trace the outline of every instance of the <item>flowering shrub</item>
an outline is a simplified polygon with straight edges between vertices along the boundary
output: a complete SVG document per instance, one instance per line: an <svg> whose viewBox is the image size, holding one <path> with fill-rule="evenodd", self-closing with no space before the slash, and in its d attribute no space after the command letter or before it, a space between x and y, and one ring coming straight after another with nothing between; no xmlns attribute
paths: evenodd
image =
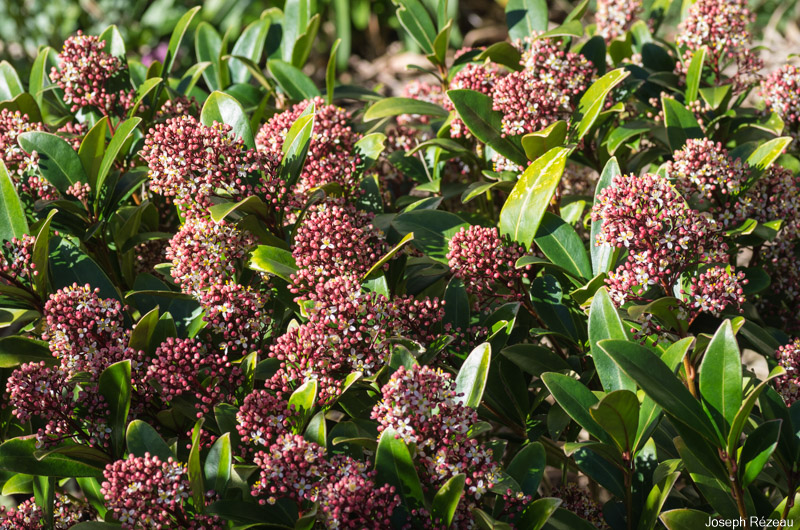
<svg viewBox="0 0 800 530"><path fill-rule="evenodd" d="M449 49L454 22L444 0L434 14L420 0L395 0L402 37L421 51L418 77L391 90L346 84L319 17L292 2L223 37L193 9L178 20L162 60L145 67L129 54L117 29L69 37L60 52L43 47L25 84L6 62L0 68L0 296L0 441L1 529L68 528L347 528L690 529L729 524L785 526L800 520L800 71L794 61L766 72L744 0L700 0L686 4L678 27L661 27L668 4L599 0L593 15L584 4L550 22L545 2L507 1L508 39L478 48Z"/></svg>

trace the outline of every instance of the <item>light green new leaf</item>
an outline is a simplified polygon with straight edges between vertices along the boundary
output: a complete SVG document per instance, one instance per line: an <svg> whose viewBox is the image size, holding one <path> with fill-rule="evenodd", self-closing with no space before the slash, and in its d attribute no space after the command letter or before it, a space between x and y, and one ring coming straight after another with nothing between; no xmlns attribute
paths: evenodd
<svg viewBox="0 0 800 530"><path fill-rule="evenodd" d="M716 332L707 348L699 369L699 390L704 402L710 410L712 415L719 420L724 420L721 428L731 425L742 403L742 377L741 356L730 320L725 320Z"/></svg>
<svg viewBox="0 0 800 530"><path fill-rule="evenodd" d="M255 143L253 133L248 119L240 103L233 97L227 94L215 90L206 100L201 112L200 121L207 126L211 126L216 122L232 126L232 132L234 136L242 139L246 147L251 148L255 148Z"/></svg>
<svg viewBox="0 0 800 530"><path fill-rule="evenodd" d="M0 160L0 241L9 241L15 238L21 239L22 236L29 233L29 229L22 204L18 196L13 182L2 160Z"/></svg>

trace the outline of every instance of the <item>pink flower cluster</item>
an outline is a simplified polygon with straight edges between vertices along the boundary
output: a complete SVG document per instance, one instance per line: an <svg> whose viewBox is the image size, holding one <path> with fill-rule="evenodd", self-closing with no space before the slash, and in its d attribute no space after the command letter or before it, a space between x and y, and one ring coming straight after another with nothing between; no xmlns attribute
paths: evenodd
<svg viewBox="0 0 800 530"><path fill-rule="evenodd" d="M18 138L20 134L33 131L45 131L46 127L42 123L30 121L29 116L18 111L12 111L8 108L0 110L0 157L22 194L26 194L37 199L52 200L58 198L58 191L48 182L38 175L38 153L27 153L18 145Z"/></svg>
<svg viewBox="0 0 800 530"><path fill-rule="evenodd" d="M193 397L198 418L211 412L216 404L223 402L230 402L234 400L234 394L245 381L240 367L231 364L226 356L219 353L209 351L203 342L196 339L177 339L169 337L156 350L147 372L147 379L157 384L160 397L168 403L183 395Z"/></svg>
<svg viewBox="0 0 800 530"><path fill-rule="evenodd" d="M294 284L298 289L308 289L320 282L344 274L363 275L390 250L382 234L372 223L373 215L358 210L351 205L340 201L330 200L313 206L297 230L292 250L292 254L300 270L292 276Z"/></svg>
<svg viewBox="0 0 800 530"><path fill-rule="evenodd" d="M705 46L709 50L706 60L719 82L726 60L737 63L737 72L733 80L738 89L756 82L756 73L761 67L761 62L750 48L752 37L746 27L754 19L754 15L748 10L746 0L698 0L690 5L686 17L680 25L676 41L678 45L684 49L683 62L676 67L685 75L695 52Z"/></svg>
<svg viewBox="0 0 800 530"><path fill-rule="evenodd" d="M800 134L800 67L786 64L772 73L764 79L761 85L761 94L766 104L767 109L778 114L789 128L796 134Z"/></svg>
<svg viewBox="0 0 800 530"><path fill-rule="evenodd" d="M286 191L282 184L276 181L277 162L273 157L245 147L243 140L233 135L231 126L216 123L212 126L203 125L190 115L182 115L157 124L149 130L140 154L149 167L150 187L153 191L175 199L177 203L192 209L204 209L211 205L210 196L221 195L237 201L252 195L258 196L268 204L279 205Z"/></svg>
<svg viewBox="0 0 800 530"><path fill-rule="evenodd" d="M703 264L723 263L727 261L727 246L723 241L714 220L690 208L665 178L652 174L640 175L619 175L597 196L592 213L592 221L602 221L601 230L596 243L628 250L628 257L606 280L612 298L619 306L631 299L642 300L646 291L652 287L660 287L669 297L683 273ZM705 300L700 306L719 308L729 305L732 301L726 293L739 281L739 276L723 279L715 273L709 278L720 284L705 290L702 285L695 285L692 292L702 298L712 293L723 297L712 302Z"/></svg>
<svg viewBox="0 0 800 530"><path fill-rule="evenodd" d="M301 435L283 434L278 437L275 443L270 446L267 452L259 451L254 458L254 462L259 468L260 479L255 482L251 491L252 496L263 497L258 501L262 504L274 504L278 498L288 498L300 505L306 500L313 502L317 499L319 482L329 474L328 463L325 458L325 449L315 443L306 441Z"/></svg>
<svg viewBox="0 0 800 530"><path fill-rule="evenodd" d="M122 529L147 528L181 528L197 530L221 530L226 526L217 516L200 515L189 511L184 503L190 496L190 489L187 467L171 458L163 462L159 457L145 453L144 457L137 457L132 454L125 460L119 460L106 466L101 491L106 499L106 505L110 512L122 525Z"/></svg>
<svg viewBox="0 0 800 530"><path fill-rule="evenodd" d="M595 18L598 33L609 43L618 37L624 36L641 14L642 8L642 4L641 0L598 0Z"/></svg>
<svg viewBox="0 0 800 530"><path fill-rule="evenodd" d="M740 307L745 301L743 286L748 283L743 272L739 271L734 273L728 268L715 266L701 272L690 280L689 291L684 301L689 311L689 322L702 312L710 313L718 317L728 307Z"/></svg>
<svg viewBox="0 0 800 530"><path fill-rule="evenodd" d="M779 364L787 372L774 380L775 388L782 396L787 406L791 406L800 399L800 339L796 339L792 342L777 349L775 356Z"/></svg>
<svg viewBox="0 0 800 530"><path fill-rule="evenodd" d="M357 371L368 377L374 375L387 363L390 352L389 337L402 336L423 342L431 340L444 314L439 300L434 299L416 300L410 297L400 297L392 301L377 293L363 293L361 284L351 276L334 277L319 286L308 297L308 322L292 328L278 338L270 348L269 355L281 361L281 368L270 383L272 389L286 393L291 385L315 379L319 386L319 405L330 404L341 392L345 378L353 372Z"/></svg>
<svg viewBox="0 0 800 530"><path fill-rule="evenodd" d="M491 450L485 448L469 435L469 430L478 420L477 412L459 402L453 378L442 370L423 366L414 366L410 368L400 367L381 390L382 397L372 410L371 417L379 423L379 432L391 427L403 441L416 447L416 458L419 463L418 470L424 487L435 490L454 475L461 473L466 473L465 496L456 514L456 521L466 522L470 516L470 508L496 484L500 477L498 464L493 461Z"/></svg>
<svg viewBox="0 0 800 530"><path fill-rule="evenodd" d="M549 496L557 498L562 500L560 507L570 511L577 515L582 519L589 522L597 528L607 528L603 515L603 506L593 499L586 490L573 481L559 486L553 489Z"/></svg>
<svg viewBox="0 0 800 530"><path fill-rule="evenodd" d="M741 159L732 159L725 148L719 143L704 139L689 139L684 147L673 154L673 161L667 162L664 173L673 183L679 192L690 201L696 200L700 210L708 211L721 226L729 228L746 219L749 213L746 202L738 200L748 177L747 169Z"/></svg>
<svg viewBox="0 0 800 530"><path fill-rule="evenodd" d="M439 105L445 105L446 97L441 86L437 84L433 84L415 79L404 86L401 96ZM402 126L417 124L423 125L427 125L431 123L431 116L415 114L402 114L397 117L397 123Z"/></svg>
<svg viewBox="0 0 800 530"><path fill-rule="evenodd" d="M94 36L84 35L80 31L66 40L58 57L60 69L53 67L49 76L64 92L64 102L71 106L71 111L75 112L84 107L94 107L105 115L123 115L132 105L135 92L127 80L127 65L123 58L115 57L104 51L107 43Z"/></svg>
<svg viewBox="0 0 800 530"><path fill-rule="evenodd" d="M507 243L501 238L497 229L473 225L468 228L463 228L453 236L449 243L448 264L454 275L462 280L469 294L475 296L475 309L493 300L521 300L524 295L523 281L528 278L527 270L531 267L516 269L516 261L525 254L525 249L516 243Z"/></svg>
<svg viewBox="0 0 800 530"><path fill-rule="evenodd" d="M0 249L0 282L10 285L16 285L31 286L35 278L38 274L33 259L33 251L35 243L35 237L26 234L20 239L14 238L10 241L5 241Z"/></svg>
<svg viewBox="0 0 800 530"><path fill-rule="evenodd" d="M56 492L53 508L53 529L58 530L68 530L79 523L94 520L96 516L96 512L89 504L62 493ZM39 530L45 527L44 513L41 507L35 503L34 497L24 501L14 508L9 509L0 505L0 530Z"/></svg>
<svg viewBox="0 0 800 530"><path fill-rule="evenodd" d="M550 39L531 37L516 45L523 50L521 63L524 68L518 72L513 72L497 81L493 93L493 109L504 114L502 122L503 133L507 135L519 135L536 131L543 128L560 119L569 119L578 96L587 89L595 74L595 69L587 59L580 55L562 50Z"/></svg>
<svg viewBox="0 0 800 530"><path fill-rule="evenodd" d="M293 406L290 406L286 400L265 390L256 390L244 398L243 402L236 415L237 419L237 431L245 443L250 443L256 446L270 446L297 421L297 414Z"/></svg>
<svg viewBox="0 0 800 530"><path fill-rule="evenodd" d="M256 137L256 144L259 151L277 159L282 159L284 141L292 125L312 103L315 107L314 120L311 140L308 150L306 160L294 191L299 194L305 194L311 190L330 183L338 183L345 192L351 193L358 188L358 166L362 161L354 144L362 137L349 125L350 113L340 107L325 104L323 98L316 98L298 103L289 110L275 115L262 126Z"/></svg>

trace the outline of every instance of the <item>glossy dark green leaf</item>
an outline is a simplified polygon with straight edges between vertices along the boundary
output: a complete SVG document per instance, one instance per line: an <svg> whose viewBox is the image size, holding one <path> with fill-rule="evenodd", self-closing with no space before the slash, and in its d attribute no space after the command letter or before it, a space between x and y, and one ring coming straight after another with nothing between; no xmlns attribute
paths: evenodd
<svg viewBox="0 0 800 530"><path fill-rule="evenodd" d="M37 448L36 436L27 436L9 439L0 446L0 470L52 477L91 477L102 478L104 466L99 460L74 457L62 452L49 452L40 458L36 456Z"/></svg>
<svg viewBox="0 0 800 530"><path fill-rule="evenodd" d="M204 465L205 478L210 488L221 496L224 496L230 479L233 459L232 455L230 433L226 432L215 441L208 453Z"/></svg>
<svg viewBox="0 0 800 530"><path fill-rule="evenodd" d="M447 117L450 113L439 105L425 101L411 98L401 97L388 97L380 100L376 102L367 109L364 115L364 120L367 121L404 114L411 114L438 117Z"/></svg>
<svg viewBox="0 0 800 530"><path fill-rule="evenodd" d="M522 39L535 35L539 32L547 31L548 22L548 7L545 0L509 0L506 6L506 21L509 32L509 36L511 40Z"/></svg>
<svg viewBox="0 0 800 530"><path fill-rule="evenodd" d="M9 336L0 338L0 368L12 368L24 363L32 362L36 363L44 361L46 364L51 365L57 364L57 360L51 353L47 342L21 336Z"/></svg>
<svg viewBox="0 0 800 530"><path fill-rule="evenodd" d="M449 240L462 229L469 226L461 217L449 212L438 210L412 210L396 216L390 223L402 236L413 232L414 237L412 245L433 259L447 264L446 256L449 251Z"/></svg>
<svg viewBox="0 0 800 530"><path fill-rule="evenodd" d="M703 131L692 112L686 109L683 105L672 98L666 96L662 96L662 103L665 117L664 121L667 131L669 146L673 151L678 150L683 147L687 139L698 138L702 138L704 135Z"/></svg>
<svg viewBox="0 0 800 530"><path fill-rule="evenodd" d="M223 69L220 60L222 52L222 40L216 29L210 24L206 22L202 22L196 27L194 43L196 55L198 62L206 62L210 65L201 73L208 87L212 90L221 90L227 87L227 68Z"/></svg>
<svg viewBox="0 0 800 530"><path fill-rule="evenodd" d="M200 121L207 126L212 126L214 122L230 125L234 136L242 139L246 147L251 148L255 148L255 143L253 133L248 119L241 105L236 99L229 95L221 92L214 92L206 99L201 112Z"/></svg>
<svg viewBox="0 0 800 530"><path fill-rule="evenodd" d="M613 443L612 439L603 427L595 421L588 410L600 400L582 383L568 376L559 373L551 372L542 375L542 380L556 401L573 420L603 443Z"/></svg>
<svg viewBox="0 0 800 530"><path fill-rule="evenodd" d="M609 272L614 265L615 248L608 244L597 245L597 237L600 233L602 228L602 218L591 222L590 241L590 250L593 272L596 275L605 272ZM598 197L603 190L612 183L614 177L620 175L621 173L618 163L615 157L611 157L606 164L598 180L595 191L595 197Z"/></svg>
<svg viewBox="0 0 800 530"><path fill-rule="evenodd" d="M434 54L434 41L436 37L436 30L430 16L422 3L418 0L392 0L398 7L396 14L399 21L408 34L419 46L426 54Z"/></svg>
<svg viewBox="0 0 800 530"><path fill-rule="evenodd" d="M0 64L0 101L11 100L24 92L19 76L13 66L7 61L3 60Z"/></svg>
<svg viewBox="0 0 800 530"><path fill-rule="evenodd" d="M479 92L471 90L458 89L447 91L447 96L453 104L458 115L463 121L472 134L479 140L488 145L498 153L519 165L524 167L529 163L522 147L509 139L502 134L502 113L493 110L492 98Z"/></svg>
<svg viewBox="0 0 800 530"><path fill-rule="evenodd" d="M660 520L668 530L694 530L700 528L706 527L712 514L692 509L675 509L661 513Z"/></svg>
<svg viewBox="0 0 800 530"><path fill-rule="evenodd" d="M720 443L720 436L713 423L700 404L691 394L666 364L646 347L633 342L608 339L599 342L598 346L619 365L622 370L638 383L642 390L677 421L683 423L713 443Z"/></svg>
<svg viewBox="0 0 800 530"><path fill-rule="evenodd" d="M64 195L68 187L77 182L87 183L88 179L78 154L73 150L72 146L63 139L53 134L39 131L34 131L20 134L18 138L19 143L25 152L29 153L36 151L39 156L38 168L42 176L47 180Z"/></svg>
<svg viewBox="0 0 800 530"><path fill-rule="evenodd" d="M538 229L562 176L570 149L559 147L552 149L531 164L524 172L508 197L501 211L499 224L500 232L526 247L530 248Z"/></svg>
<svg viewBox="0 0 800 530"><path fill-rule="evenodd" d="M298 100L311 99L321 95L313 81L300 70L288 63L276 59L268 60L267 66L268 70L279 86L288 97L294 100Z"/></svg>
<svg viewBox="0 0 800 530"><path fill-rule="evenodd" d="M673 472L663 477L654 484L645 501L644 508L638 526L638 530L652 530L657 523L658 517L674 485L680 474L679 472Z"/></svg>
<svg viewBox="0 0 800 530"><path fill-rule="evenodd" d="M626 452L632 453L636 436L639 419L639 411L640 405L635 393L628 390L616 390L605 395L600 401L589 409L589 413L596 422L604 427L622 453Z"/></svg>
<svg viewBox="0 0 800 530"><path fill-rule="evenodd" d="M433 498L431 515L444 523L445 527L449 527L451 524L463 492L466 478L465 474L461 473L453 476L440 487Z"/></svg>
<svg viewBox="0 0 800 530"><path fill-rule="evenodd" d="M406 505L412 507L419 507L424 506L424 498L421 484L408 448L394 428L388 427L381 433L375 458L375 468L377 472L377 483L387 483L395 487L404 500Z"/></svg>
<svg viewBox="0 0 800 530"><path fill-rule="evenodd" d="M192 443L188 459L188 478L193 502L195 510L202 513L205 505L204 499L205 493L204 481L200 458L200 442L202 434L202 426L204 419L202 418L197 421L192 432Z"/></svg>
<svg viewBox="0 0 800 530"><path fill-rule="evenodd" d="M270 26L270 20L265 18L261 18L253 22L244 29L232 48L231 55L244 57L250 60L257 65L261 62L267 36ZM228 63L232 82L237 83L245 83L249 81L250 74L247 68L240 60L231 58Z"/></svg>
<svg viewBox="0 0 800 530"><path fill-rule="evenodd" d="M291 275L295 273L298 269L291 252L280 248L263 245L260 245L252 252L249 265L251 269L266 273L273 274L291 283Z"/></svg>
<svg viewBox="0 0 800 530"><path fill-rule="evenodd" d="M2 160L0 160L0 241L9 241L15 238L21 239L23 235L28 234L29 230L23 207L17 193L12 179L8 172L6 167Z"/></svg>
<svg viewBox="0 0 800 530"><path fill-rule="evenodd" d="M775 450L777 446L782 426L782 420L774 420L765 422L752 431L745 441L739 459L740 478L742 486L745 488L754 481L767 463Z"/></svg>
<svg viewBox="0 0 800 530"><path fill-rule="evenodd" d="M699 88L702 78L703 67L708 50L706 46L695 51L690 63L686 76L686 85L685 100L687 104L693 102L697 99Z"/></svg>
<svg viewBox="0 0 800 530"><path fill-rule="evenodd" d="M106 45L103 51L115 57L126 58L126 49L124 41L120 32L116 25L110 25L98 37L100 41L105 41Z"/></svg>
<svg viewBox="0 0 800 530"><path fill-rule="evenodd" d="M88 178L88 182L93 189L97 189L97 177L100 171L101 166L106 148L106 134L108 130L108 118L104 116L99 120L95 124L84 137L79 148L78 154Z"/></svg>
<svg viewBox="0 0 800 530"><path fill-rule="evenodd" d="M525 509L519 520L518 527L533 530L539 530L544 526L553 514L562 503L562 499L547 497L543 497L531 502Z"/></svg>
<svg viewBox="0 0 800 530"><path fill-rule="evenodd" d="M596 292L592 301L589 314L588 331L592 357L603 388L608 392L616 390L628 390L635 391L636 387L635 381L625 374L619 367L598 345L601 340L610 339L626 340L627 336L624 325L616 308L610 298L606 288L602 287Z"/></svg>
<svg viewBox="0 0 800 530"><path fill-rule="evenodd" d="M468 407L476 408L480 405L486 383L492 356L490 343L484 343L474 348L462 365L456 377L456 391L459 395L455 400Z"/></svg>
<svg viewBox="0 0 800 530"><path fill-rule="evenodd" d="M111 433L112 449L117 456L121 456L123 451L125 428L131 403L132 386L131 381L131 361L125 360L111 365L100 374L98 385L98 390L104 398L109 410L109 424L112 429Z"/></svg>
<svg viewBox="0 0 800 530"><path fill-rule="evenodd" d="M567 123L562 120L558 120L542 130L527 134L522 137L521 143L528 159L532 161L537 159L551 149L563 145L567 132Z"/></svg>
<svg viewBox="0 0 800 530"><path fill-rule="evenodd" d="M330 105L333 103L336 80L337 53L340 45L342 44L342 38L337 38L331 49L326 70L326 104ZM349 28L349 20L348 22L348 30Z"/></svg>
<svg viewBox="0 0 800 530"><path fill-rule="evenodd" d="M110 142L103 156L97 176L96 186L97 194L99 195L110 172L113 165L119 156L124 154L123 149L129 142L142 118L134 117L123 122L118 125Z"/></svg>
<svg viewBox="0 0 800 530"><path fill-rule="evenodd" d="M545 450L542 444L538 442L533 442L523 447L513 458L506 469L506 472L520 485L522 492L528 495L535 495L544 473L546 462L546 455Z"/></svg>
<svg viewBox="0 0 800 530"><path fill-rule="evenodd" d="M587 279L592 277L592 269L589 257L581 239L573 227L556 215L545 211L533 241L549 260L566 270L575 277Z"/></svg>
<svg viewBox="0 0 800 530"><path fill-rule="evenodd" d="M742 377L741 356L730 320L725 320L716 332L708 346L699 369L699 388L703 401L710 410L713 416L723 421L727 426L731 425L742 403Z"/></svg>
<svg viewBox="0 0 800 530"><path fill-rule="evenodd" d="M613 88L623 81L629 74L628 70L616 69L605 74L591 85L580 99L576 113L577 119L572 121L578 124L575 130L577 140L583 138L591 129L604 107L606 98Z"/></svg>
<svg viewBox="0 0 800 530"><path fill-rule="evenodd" d="M142 420L133 420L128 426L126 432L126 441L128 453L138 457L143 457L145 453L149 453L160 458L163 462L175 456L167 444L154 428Z"/></svg>

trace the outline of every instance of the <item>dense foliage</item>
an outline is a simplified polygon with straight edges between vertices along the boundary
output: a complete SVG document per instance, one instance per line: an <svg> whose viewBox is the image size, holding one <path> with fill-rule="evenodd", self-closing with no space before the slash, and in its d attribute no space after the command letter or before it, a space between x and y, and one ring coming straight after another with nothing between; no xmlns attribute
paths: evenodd
<svg viewBox="0 0 800 530"><path fill-rule="evenodd" d="M790 64L765 72L748 28L752 18L743 0L686 1L678 28L661 28L670 1L657 0L646 12L634 1L601 0L591 25L585 0L557 26L541 0L508 1L509 40L478 49L449 49L452 21L446 0L430 11L417 0L396 0L396 20L428 59L401 97L387 97L366 87L337 83L337 45L332 46L322 89L306 74L320 20L303 1L268 10L240 33L220 33L191 9L177 21L163 62L130 63L118 28L70 37L59 52L42 47L25 84L9 63L0 63L0 374L4 395L0 412L0 528L347 528L696 529L719 517L751 528L800 522L800 289L800 68ZM191 53L185 36L193 35L195 64L182 71L176 57Z"/></svg>

